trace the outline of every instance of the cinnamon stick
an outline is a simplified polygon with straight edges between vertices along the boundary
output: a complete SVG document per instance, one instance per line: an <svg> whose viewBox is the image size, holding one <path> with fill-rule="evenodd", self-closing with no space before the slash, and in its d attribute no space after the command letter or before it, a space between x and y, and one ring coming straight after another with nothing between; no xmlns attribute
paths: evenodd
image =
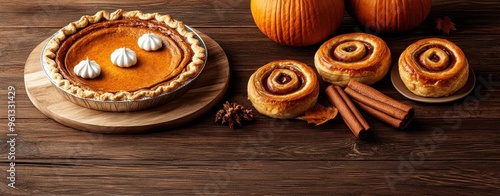
<svg viewBox="0 0 500 196"><path fill-rule="evenodd" d="M337 108L343 119L346 124L356 137L359 138L370 128L368 124L362 117L360 113L350 100L343 92L340 87L337 88L331 85L325 89L325 91L330 102ZM346 103L350 101L350 104ZM341 93L345 95L343 96L341 94ZM368 125L367 128L364 127ZM344 99L344 97L348 99ZM365 126L362 125L365 124Z"/></svg>
<svg viewBox="0 0 500 196"><path fill-rule="evenodd" d="M358 121L363 127L366 130L370 129L370 126L367 121L363 118L361 114L354 104L344 91L342 89L340 86L335 86L335 89L339 94L347 105L350 110L351 110Z"/></svg>
<svg viewBox="0 0 500 196"><path fill-rule="evenodd" d="M409 113L406 112L397 108L383 102L378 101L373 99L370 97L365 96L353 90L349 87L345 89L345 93L346 93L353 99L357 101L373 108L377 110L393 117L399 119L405 120L409 118Z"/></svg>
<svg viewBox="0 0 500 196"><path fill-rule="evenodd" d="M354 101L360 108L369 114L389 125L399 129L403 129L406 128L413 117L414 113L413 107L400 102L391 98L377 90L369 86L353 80L348 83L348 87L344 90Z"/></svg>
<svg viewBox="0 0 500 196"><path fill-rule="evenodd" d="M349 88L367 97L371 98L380 102L385 103L408 113L410 117L411 118L414 114L414 110L412 106L405 104L394 99L369 86L354 80L351 80L347 85Z"/></svg>
<svg viewBox="0 0 500 196"><path fill-rule="evenodd" d="M411 120L406 120L406 121L399 119L397 119L384 113L379 111L364 104L360 102L354 100L354 101L359 107L360 108L369 114L383 122L391 126L399 129L403 129L406 128L410 121Z"/></svg>

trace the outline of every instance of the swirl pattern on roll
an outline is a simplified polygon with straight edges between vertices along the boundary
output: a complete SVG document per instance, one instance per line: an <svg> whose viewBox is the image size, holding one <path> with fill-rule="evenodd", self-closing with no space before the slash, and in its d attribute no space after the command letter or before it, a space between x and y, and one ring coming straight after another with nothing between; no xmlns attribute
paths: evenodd
<svg viewBox="0 0 500 196"><path fill-rule="evenodd" d="M469 72L469 64L463 52L459 47L449 40L438 38L429 38L417 41L406 48L401 55L399 59L399 71L401 79L407 88L412 92L417 95L425 97L438 97L447 96L452 94L464 86L467 80Z"/></svg>
<svg viewBox="0 0 500 196"><path fill-rule="evenodd" d="M325 81L335 85L344 86L352 79L362 83L370 85L382 79L388 72L391 62L391 56L389 48L383 40L376 36L364 33L351 33L336 36L322 44L315 55L315 65L318 72Z"/></svg>
<svg viewBox="0 0 500 196"><path fill-rule="evenodd" d="M262 114L275 118L286 119L295 117L302 114L308 109L315 105L319 94L319 83L314 70L308 65L298 61L288 60L273 61L261 67L253 73L248 82L247 91L248 89L248 97L257 111Z"/></svg>

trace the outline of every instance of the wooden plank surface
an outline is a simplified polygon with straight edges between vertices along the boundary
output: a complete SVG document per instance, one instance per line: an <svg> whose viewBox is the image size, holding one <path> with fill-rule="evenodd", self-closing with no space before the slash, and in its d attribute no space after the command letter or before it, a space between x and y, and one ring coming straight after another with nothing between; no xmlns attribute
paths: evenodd
<svg viewBox="0 0 500 196"><path fill-rule="evenodd" d="M84 14L92 14L101 9L112 10L119 8L130 10L138 9L148 12L169 13L212 38L224 49L229 60L231 75L229 88L223 99L251 106L246 96L246 85L249 77L258 67L272 60L295 59L313 65L313 56L320 45L305 47L283 47L269 40L254 26L247 0L218 0L210 1L188 0L158 1L66 1L26 1L0 1L0 95L4 97L0 103L0 155L0 195L145 195L329 195L333 194L348 195L497 195L500 191L500 137L498 126L500 118L500 56L500 2L491 0L472 1L464 0L433 0L432 12L422 24L410 32L397 34L379 34L391 48L393 63L408 45L421 38L438 37L450 39L463 49L478 78L474 91L466 98L445 104L427 104L412 101L397 93L388 76L373 86L392 97L415 107L416 117L407 131L398 131L366 115L373 128L372 136L366 141L357 140L339 117L320 126L309 125L299 120L277 120L257 114L256 120L235 131L214 122L214 116L221 103L192 123L172 130L159 129L152 133L127 135L105 135L82 132L62 125L46 117L33 106L25 92L23 76L26 59L35 46L54 33L57 29ZM7 135L8 113L7 86L16 87L16 190L8 187L9 164L8 155L10 149ZM448 36L436 30L434 20L447 15L456 23L458 30ZM337 34L348 33L362 28L347 13ZM326 100L323 93L319 101ZM327 86L321 83L322 90Z"/></svg>

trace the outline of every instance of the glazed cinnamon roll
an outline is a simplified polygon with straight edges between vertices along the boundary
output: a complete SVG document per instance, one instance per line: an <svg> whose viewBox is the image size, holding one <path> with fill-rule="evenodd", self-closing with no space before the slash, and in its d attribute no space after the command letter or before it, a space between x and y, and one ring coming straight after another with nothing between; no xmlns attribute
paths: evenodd
<svg viewBox="0 0 500 196"><path fill-rule="evenodd" d="M467 82L469 71L469 64L462 50L456 45L450 41L438 38L430 38L416 41L404 50L399 59L399 71L401 79L407 88L416 95L424 97L440 97L450 95L464 86Z"/></svg>
<svg viewBox="0 0 500 196"><path fill-rule="evenodd" d="M292 118L302 114L316 104L319 93L319 83L315 71L311 67L304 63L291 60L280 60L273 61L261 67L252 74L248 82L247 90L249 99L256 110L260 113L273 118L286 119Z"/></svg>
<svg viewBox="0 0 500 196"><path fill-rule="evenodd" d="M314 57L316 69L325 81L335 85L344 86L352 79L365 84L370 85L375 83L383 78L387 73L390 67L391 61L391 55L390 50L384 41L380 38L371 34L361 33L351 33L349 34L339 35L330 39L320 46Z"/></svg>

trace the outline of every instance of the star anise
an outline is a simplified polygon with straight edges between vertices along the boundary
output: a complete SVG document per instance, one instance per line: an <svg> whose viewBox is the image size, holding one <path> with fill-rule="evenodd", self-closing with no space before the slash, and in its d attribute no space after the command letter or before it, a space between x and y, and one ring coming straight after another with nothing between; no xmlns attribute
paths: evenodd
<svg viewBox="0 0 500 196"><path fill-rule="evenodd" d="M228 124L230 128L234 128L236 124L240 127L242 126L243 121L249 121L253 120L254 116L253 111L254 110L245 108L244 106L237 103L231 103L227 101L223 104L223 108L219 110L216 114L215 121L216 123L220 122L223 124Z"/></svg>

